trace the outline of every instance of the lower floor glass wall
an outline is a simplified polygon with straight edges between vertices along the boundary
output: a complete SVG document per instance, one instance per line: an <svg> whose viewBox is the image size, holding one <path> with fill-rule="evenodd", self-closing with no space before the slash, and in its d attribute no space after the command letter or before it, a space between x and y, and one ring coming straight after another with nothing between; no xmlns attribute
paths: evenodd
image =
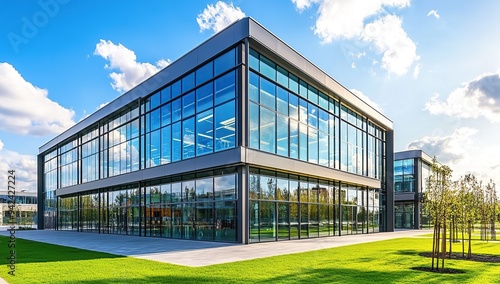
<svg viewBox="0 0 500 284"><path fill-rule="evenodd" d="M379 207L379 190L356 186L333 181L323 180L259 169L251 169L249 183L249 205L250 243L262 242L352 234L359 234L379 231L380 212Z"/></svg>
<svg viewBox="0 0 500 284"><path fill-rule="evenodd" d="M413 201L409 202L396 202L395 205L395 228L408 228L406 229L414 228L414 221L415 216L414 203Z"/></svg>
<svg viewBox="0 0 500 284"><path fill-rule="evenodd" d="M233 242L237 241L237 229L236 186L237 176L234 169L216 171L193 174L159 181L139 187L130 186L126 187L105 189L59 198L58 230L73 230L85 232L92 232L185 239Z"/></svg>
<svg viewBox="0 0 500 284"><path fill-rule="evenodd" d="M116 188L105 188L69 196L58 197L57 226L58 230L71 230L88 232L196 240L234 242L243 239L246 230L250 243L369 233L382 231L381 198L380 190L329 180L325 180L261 169L251 168L246 186L248 190L248 209L243 212L238 207L238 170L234 167L224 169L185 175ZM238 224L239 219L247 220L248 228L241 228Z"/></svg>

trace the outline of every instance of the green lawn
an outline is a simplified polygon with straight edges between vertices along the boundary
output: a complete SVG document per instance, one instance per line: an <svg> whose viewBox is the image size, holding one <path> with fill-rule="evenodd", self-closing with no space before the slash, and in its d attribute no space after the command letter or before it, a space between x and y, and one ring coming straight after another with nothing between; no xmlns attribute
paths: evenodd
<svg viewBox="0 0 500 284"><path fill-rule="evenodd" d="M17 239L17 266L16 276L10 276L6 265L8 256L7 237L1 236L0 241L0 251L2 255L0 262L0 276L10 283L330 283L334 282L345 283L500 283L500 264L474 262L463 260L446 260L446 267L466 270L465 274L444 275L411 270L415 266L430 266L430 259L418 256L419 252L429 251L431 246L431 238L426 237L398 239L289 255L196 268L192 268L89 251ZM500 254L500 242L485 243L477 241L473 245L473 253ZM459 252L461 244L455 244L454 252Z"/></svg>

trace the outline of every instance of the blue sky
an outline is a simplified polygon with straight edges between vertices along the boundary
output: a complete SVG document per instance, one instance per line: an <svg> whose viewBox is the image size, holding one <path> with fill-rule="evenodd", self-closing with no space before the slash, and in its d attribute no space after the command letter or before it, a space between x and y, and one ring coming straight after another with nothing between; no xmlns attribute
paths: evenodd
<svg viewBox="0 0 500 284"><path fill-rule="evenodd" d="M500 120L500 21L497 14L500 9L500 1L402 0L284 0L268 1L254 0L226 2L222 1L149 1L139 4L135 1L97 1L51 0L29 1L0 0L0 171L17 170L19 189L36 190L36 156L39 146L181 56L233 21L245 16L251 16L346 87L379 109L394 122L396 151L419 147L454 168L455 177L472 172L485 181L500 176L499 124ZM6 174L0 175L0 182L5 185Z"/></svg>

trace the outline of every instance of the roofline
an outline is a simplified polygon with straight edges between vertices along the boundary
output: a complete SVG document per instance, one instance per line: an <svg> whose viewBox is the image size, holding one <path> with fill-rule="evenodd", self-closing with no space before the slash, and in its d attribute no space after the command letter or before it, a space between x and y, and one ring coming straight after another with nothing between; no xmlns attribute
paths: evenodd
<svg viewBox="0 0 500 284"><path fill-rule="evenodd" d="M396 152L394 154L394 161L399 160L415 158L419 158L426 162L430 164L432 164L433 160L433 157L432 157L422 150L406 150L402 151Z"/></svg>

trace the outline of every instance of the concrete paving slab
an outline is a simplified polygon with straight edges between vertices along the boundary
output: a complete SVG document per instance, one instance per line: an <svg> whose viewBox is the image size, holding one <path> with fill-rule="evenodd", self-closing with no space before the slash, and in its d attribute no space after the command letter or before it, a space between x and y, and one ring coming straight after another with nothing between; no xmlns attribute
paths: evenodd
<svg viewBox="0 0 500 284"><path fill-rule="evenodd" d="M370 242L406 237L414 237L433 232L429 230L402 230L394 232L328 237L252 244L247 245L197 241L118 235L46 230L38 231L17 231L15 237L41 242L121 255L185 266L197 267L218 264L303 252ZM6 232L0 232L0 235L7 235Z"/></svg>

